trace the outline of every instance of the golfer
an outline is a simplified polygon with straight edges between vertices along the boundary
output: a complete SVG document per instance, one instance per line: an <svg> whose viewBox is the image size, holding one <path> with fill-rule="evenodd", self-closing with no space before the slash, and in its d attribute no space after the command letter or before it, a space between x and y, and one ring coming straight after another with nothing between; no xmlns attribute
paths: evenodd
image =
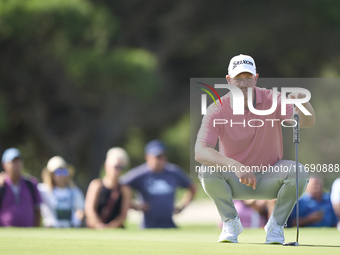
<svg viewBox="0 0 340 255"><path fill-rule="evenodd" d="M252 114L248 107L247 89L251 87L253 107L257 110L269 110L273 103L273 91L255 86L259 75L256 71L255 61L252 57L242 54L232 58L229 65L227 79L228 84L235 86L242 90L244 97L244 115L233 115L233 105L231 92L221 98L222 104L211 104L207 110L198 133L195 148L195 159L202 164L199 176L203 188L210 198L214 201L223 222L223 228L218 241L237 243L239 235L243 229L237 212L234 206L233 199L239 200L256 199L277 199L273 212L265 227L267 234L265 243L276 244L284 244L284 233L283 228L295 204L296 198L295 161L283 160L283 147L281 121L293 118L293 105L286 105L286 115L281 115L281 94L278 95L276 111L266 116ZM299 111L300 127L312 127L315 122L315 115L312 105L308 102L302 104L312 115L305 115ZM299 197L304 193L308 180L308 174L300 163L299 168ZM235 171L208 171L209 167L216 168L226 166ZM226 124L215 124L214 119L233 121L234 125ZM306 97L301 93L292 93L287 97L291 99ZM264 124L260 126L261 122L248 124L249 119L262 120ZM219 138L219 151L214 149ZM266 119L275 119L280 121L266 121ZM254 172L254 167L259 170ZM268 166L265 170L263 166Z"/></svg>

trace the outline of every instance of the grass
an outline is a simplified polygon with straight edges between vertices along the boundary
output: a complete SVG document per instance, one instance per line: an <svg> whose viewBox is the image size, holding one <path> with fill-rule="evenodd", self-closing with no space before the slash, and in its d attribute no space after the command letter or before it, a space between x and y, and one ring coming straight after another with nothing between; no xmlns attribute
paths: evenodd
<svg viewBox="0 0 340 255"><path fill-rule="evenodd" d="M333 228L305 228L300 230L300 247L284 247L280 245L264 245L265 233L263 229L247 229L240 235L238 244L220 244L216 243L220 230L213 226L188 226L178 229L163 230L159 229L149 230L141 230L134 226L129 226L128 229L104 230L78 229L48 229L40 228L34 229L4 228L0 228L0 248L1 254L18 255L35 254L33 255L46 254L50 255L61 254L79 254L83 255L92 254L99 254L103 255L110 254L128 255L141 254L151 255L154 254L186 254L190 255L211 254L282 254L288 255L297 254L339 254L340 242L340 232ZM295 241L296 229L285 229L286 241Z"/></svg>

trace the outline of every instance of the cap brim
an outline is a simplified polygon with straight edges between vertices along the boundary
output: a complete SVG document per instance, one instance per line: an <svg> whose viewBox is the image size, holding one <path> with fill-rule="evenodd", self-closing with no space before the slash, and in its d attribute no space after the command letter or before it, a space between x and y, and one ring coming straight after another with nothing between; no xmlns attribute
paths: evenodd
<svg viewBox="0 0 340 255"><path fill-rule="evenodd" d="M22 160L22 159L21 155L11 155L13 156L9 156L9 157L2 160L2 163L11 162L15 159L19 159Z"/></svg>
<svg viewBox="0 0 340 255"><path fill-rule="evenodd" d="M163 149L157 148L153 149L152 149L147 152L147 154L150 154L155 156L159 156L164 154L167 152Z"/></svg>
<svg viewBox="0 0 340 255"><path fill-rule="evenodd" d="M236 77L238 74L245 72L252 73L250 74L256 75L256 70L254 74L253 70L251 70L247 68L238 68L237 70L230 72L229 76L232 78Z"/></svg>

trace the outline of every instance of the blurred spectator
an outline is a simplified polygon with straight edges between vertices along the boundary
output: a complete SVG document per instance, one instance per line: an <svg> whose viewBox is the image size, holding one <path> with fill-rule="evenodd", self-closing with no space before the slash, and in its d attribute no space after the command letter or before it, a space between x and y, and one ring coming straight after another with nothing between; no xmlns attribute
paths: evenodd
<svg viewBox="0 0 340 255"><path fill-rule="evenodd" d="M309 182L307 186L305 194L299 199L299 225L309 227L333 227L336 225L337 221L330 199L330 194L323 191L323 180L318 178L310 178ZM290 226L296 226L296 206L295 206L288 220L287 225Z"/></svg>
<svg viewBox="0 0 340 255"><path fill-rule="evenodd" d="M237 211L239 215L239 217L243 227L248 228L256 228L263 227L267 221L268 220L266 200L243 200L245 201L238 200L234 200L234 204Z"/></svg>
<svg viewBox="0 0 340 255"><path fill-rule="evenodd" d="M93 228L113 228L124 227L124 222L126 218L128 210L130 206L131 198L130 190L126 187L122 187L119 183L119 178L123 169L127 167L129 163L129 157L125 150L118 147L110 149L107 153L106 160L104 165L105 175L102 179L95 179L90 184L87 192L85 204L85 210L87 226Z"/></svg>
<svg viewBox="0 0 340 255"><path fill-rule="evenodd" d="M55 156L49 160L45 169L43 169L42 174L43 183L39 184L38 188L41 194L43 202L41 205L41 209L43 218L43 225L47 227L53 227L57 228L64 227L77 227L81 226L81 223L84 216L84 197L80 189L76 187L72 180L73 172L73 168L67 164L63 158L59 156Z"/></svg>
<svg viewBox="0 0 340 255"><path fill-rule="evenodd" d="M333 208L338 220L337 227L340 232L340 177L333 182L331 193L331 200Z"/></svg>
<svg viewBox="0 0 340 255"><path fill-rule="evenodd" d="M3 153L2 160L2 165L5 171L1 176L0 185L0 226L6 226L27 227L40 226L40 222L41 218L40 213L40 208L39 208L41 201L40 195L37 189L37 181L33 178L26 178L22 176L23 162L21 152L15 148L9 148Z"/></svg>
<svg viewBox="0 0 340 255"><path fill-rule="evenodd" d="M188 177L186 176L178 166L167 162L166 149L163 143L158 140L153 140L146 145L145 150L146 163L143 164L131 170L125 175L122 178L122 184L130 187L138 191L141 202L138 204L133 203L132 208L143 211L144 217L142 224L142 228L175 228L176 226L173 221L172 216L173 214L180 213L193 199L195 192L195 187ZM177 187L187 188L187 190L184 195L178 206L174 207L175 192Z"/></svg>

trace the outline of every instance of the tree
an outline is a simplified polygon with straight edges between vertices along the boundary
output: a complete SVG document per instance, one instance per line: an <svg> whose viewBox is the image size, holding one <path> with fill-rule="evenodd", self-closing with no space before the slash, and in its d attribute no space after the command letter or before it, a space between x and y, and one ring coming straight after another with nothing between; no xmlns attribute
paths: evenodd
<svg viewBox="0 0 340 255"><path fill-rule="evenodd" d="M36 0L32 1L0 1L0 8L1 88L0 92L2 103L8 117L7 129L2 129L3 147L25 142L21 147L29 158L28 163L38 173L49 157L57 154L63 156L74 165L87 170L88 177L92 178L97 177L107 149L121 141L128 126L140 124L134 118L150 107L143 102L153 99L157 93L155 72L156 62L155 57L146 50L130 47L115 46L113 42L117 39L118 21L107 13L104 8L96 7L86 1L53 1ZM135 90L137 83L140 89ZM36 158L34 154L41 158Z"/></svg>

